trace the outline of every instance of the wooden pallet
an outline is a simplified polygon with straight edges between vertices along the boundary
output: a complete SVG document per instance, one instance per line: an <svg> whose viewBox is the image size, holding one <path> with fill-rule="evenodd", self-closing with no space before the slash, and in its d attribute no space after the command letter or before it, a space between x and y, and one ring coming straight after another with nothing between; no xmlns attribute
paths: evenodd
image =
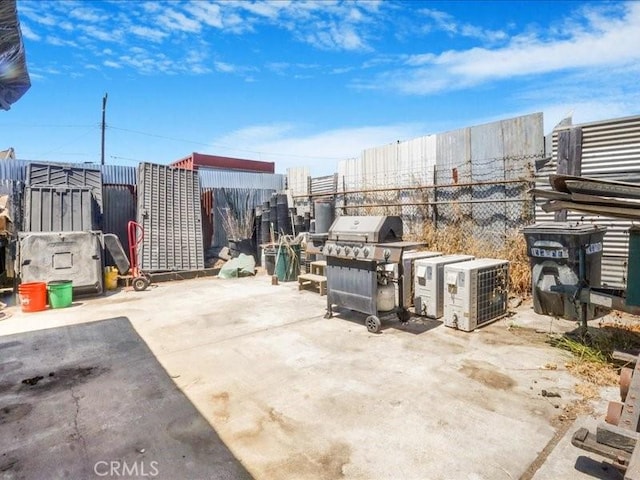
<svg viewBox="0 0 640 480"><path fill-rule="evenodd" d="M318 292L322 296L326 295L326 282L327 280L325 276L310 273L308 274L300 274L298 277L298 289L302 290L306 288L310 288Z"/></svg>

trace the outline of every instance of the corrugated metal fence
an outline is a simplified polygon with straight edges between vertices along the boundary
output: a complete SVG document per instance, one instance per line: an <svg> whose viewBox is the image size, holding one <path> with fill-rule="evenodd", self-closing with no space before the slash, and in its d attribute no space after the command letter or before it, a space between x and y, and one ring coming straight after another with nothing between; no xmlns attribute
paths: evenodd
<svg viewBox="0 0 640 480"><path fill-rule="evenodd" d="M548 182L548 175L556 172L559 157L558 144L559 135L572 129L581 132L581 161L575 173L594 178L623 181L640 184L640 116L628 117L559 128L553 132L553 160L536 174L536 184L538 188L551 189ZM567 212L567 222L591 222L606 226L607 230L604 240L602 266L602 282L616 287L626 284L628 233L631 221L576 212ZM537 222L554 220L554 214L544 212L540 207L541 201L536 201L535 217Z"/></svg>
<svg viewBox="0 0 640 480"><path fill-rule="evenodd" d="M339 162L337 179L333 176L311 178L308 197L335 196L337 212L353 215L402 215L406 233L419 238L426 223L434 227L453 225L466 230L468 235L496 244L502 242L511 229L530 223L533 217L533 204L526 192L534 183L533 164L545 156L542 113L538 113L424 137L365 150L360 158Z"/></svg>

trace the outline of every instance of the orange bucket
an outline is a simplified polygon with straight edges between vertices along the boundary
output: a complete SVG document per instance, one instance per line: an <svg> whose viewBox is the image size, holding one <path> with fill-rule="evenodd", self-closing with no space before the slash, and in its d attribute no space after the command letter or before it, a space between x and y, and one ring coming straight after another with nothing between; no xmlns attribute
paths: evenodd
<svg viewBox="0 0 640 480"><path fill-rule="evenodd" d="M47 284L44 282L31 282L18 285L18 291L22 312L34 312L41 311L46 309L47 293Z"/></svg>

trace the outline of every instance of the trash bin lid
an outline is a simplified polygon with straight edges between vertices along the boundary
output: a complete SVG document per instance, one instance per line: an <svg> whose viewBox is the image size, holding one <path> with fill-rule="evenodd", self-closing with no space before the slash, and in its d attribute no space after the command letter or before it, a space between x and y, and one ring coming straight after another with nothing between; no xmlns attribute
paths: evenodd
<svg viewBox="0 0 640 480"><path fill-rule="evenodd" d="M544 223L540 223L525 227L521 230L525 234L546 233L553 234L588 234L598 232L606 231L606 227L593 224L577 224L566 222L548 222Z"/></svg>

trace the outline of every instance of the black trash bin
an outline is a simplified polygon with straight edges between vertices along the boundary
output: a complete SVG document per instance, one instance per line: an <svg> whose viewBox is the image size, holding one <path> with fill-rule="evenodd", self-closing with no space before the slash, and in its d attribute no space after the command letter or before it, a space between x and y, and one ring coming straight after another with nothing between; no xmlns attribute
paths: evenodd
<svg viewBox="0 0 640 480"><path fill-rule="evenodd" d="M557 223L542 223L523 228L522 231L526 238L527 250L531 266L533 304L535 313L555 316L573 320L580 320L580 314L576 302L568 294L551 290L555 286L580 286L580 249L585 248L585 286L601 287L601 264L604 236L607 228L591 224L578 225L565 222ZM601 312L590 304L587 309L587 320L593 319Z"/></svg>

